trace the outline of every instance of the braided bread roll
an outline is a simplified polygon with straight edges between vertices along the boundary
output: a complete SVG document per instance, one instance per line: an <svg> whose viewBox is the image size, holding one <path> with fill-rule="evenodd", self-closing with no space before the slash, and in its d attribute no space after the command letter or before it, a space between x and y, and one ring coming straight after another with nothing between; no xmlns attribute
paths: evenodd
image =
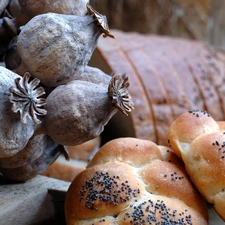
<svg viewBox="0 0 225 225"><path fill-rule="evenodd" d="M87 166L87 169L78 174L71 184L67 192L65 202L65 213L67 225L117 224L188 224L203 225L207 224L207 210L205 202L189 180L187 176L180 160L169 148L163 146L159 146L150 141L133 138L119 138L111 141L102 146Z"/></svg>
<svg viewBox="0 0 225 225"><path fill-rule="evenodd" d="M175 152L184 162L186 170L194 184L202 195L209 203L214 204L214 207L219 216L225 221L225 145L225 122L216 122L207 111L191 110L183 114L175 120L169 128L168 139L171 147Z"/></svg>

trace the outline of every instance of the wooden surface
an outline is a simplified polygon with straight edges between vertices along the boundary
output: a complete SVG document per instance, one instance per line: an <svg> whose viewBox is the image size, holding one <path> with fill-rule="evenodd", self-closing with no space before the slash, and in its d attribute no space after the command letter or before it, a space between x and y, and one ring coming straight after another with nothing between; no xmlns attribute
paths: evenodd
<svg viewBox="0 0 225 225"><path fill-rule="evenodd" d="M0 224L9 225L43 225L47 224L49 225L54 224L65 225L64 212L64 202L65 194L67 190L70 183L68 182L62 181L55 179L42 176L38 176L24 183L15 183L7 184L4 180L0 179Z"/></svg>

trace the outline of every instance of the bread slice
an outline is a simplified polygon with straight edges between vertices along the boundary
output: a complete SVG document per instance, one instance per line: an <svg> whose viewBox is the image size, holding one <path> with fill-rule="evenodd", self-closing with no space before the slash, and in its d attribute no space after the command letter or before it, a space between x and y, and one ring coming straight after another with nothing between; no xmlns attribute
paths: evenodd
<svg viewBox="0 0 225 225"><path fill-rule="evenodd" d="M186 94L184 92L182 84L178 78L181 74L177 74L176 70L174 68L172 63L171 62L171 57L170 52L167 51L166 47L170 45L170 42L167 42L167 43L163 45L163 38L157 40L157 38L151 37L147 39L145 43L145 47L143 46L144 51L148 54L149 60L155 67L158 72L167 94L168 105L171 107L172 115L173 120L179 116L182 113L189 107Z"/></svg>
<svg viewBox="0 0 225 225"><path fill-rule="evenodd" d="M225 100L224 96L225 92L225 81L224 77L225 73L225 56L224 52L220 51L219 49L215 49L215 48L207 44L203 45L205 46L200 45L196 45L194 49L195 53L199 59L200 57L203 64L199 67L203 69L205 68L208 72L210 76L210 78L214 86L220 102L222 110L221 109L222 117L220 113L219 113L215 116L217 116L217 120L223 119L225 114Z"/></svg>
<svg viewBox="0 0 225 225"><path fill-rule="evenodd" d="M207 67L198 54L204 46L204 44L196 42L187 42L184 44L185 43L181 40L177 40L177 42L173 43L180 55L186 62L189 68L190 72L196 81L197 85L202 97L204 100L204 107L213 117L219 119L217 120L221 120L224 116L219 97L212 79ZM213 76L217 76L217 74L213 74Z"/></svg>

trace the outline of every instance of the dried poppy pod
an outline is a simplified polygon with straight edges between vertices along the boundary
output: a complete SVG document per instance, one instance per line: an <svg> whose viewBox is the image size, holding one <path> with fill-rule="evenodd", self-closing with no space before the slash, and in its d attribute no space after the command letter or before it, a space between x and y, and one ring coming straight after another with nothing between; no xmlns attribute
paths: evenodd
<svg viewBox="0 0 225 225"><path fill-rule="evenodd" d="M16 167L10 168L5 168L0 166L0 172L3 176L5 178L9 180L16 181L25 181L30 179L36 176L37 175L42 174L50 164L51 164L56 160L58 156L64 152L64 150L63 146L59 145L51 140L51 138L47 137L47 138L41 145L40 142L36 140L31 146L30 142L29 145L37 150L39 149L41 151L41 155L37 158L33 158L28 162L22 165L23 166L20 165ZM39 136L41 135L36 135Z"/></svg>
<svg viewBox="0 0 225 225"><path fill-rule="evenodd" d="M32 18L38 15L43 14L48 12L52 12L62 14L74 15L81 16L85 15L87 11L86 6L86 4L90 1L88 0L69 0L65 1L57 0L37 0L39 1L33 0L18 0L19 3L21 8L20 13L17 19L19 23L20 21L20 25L24 25L25 24Z"/></svg>
<svg viewBox="0 0 225 225"><path fill-rule="evenodd" d="M22 74L28 70L33 76L38 78L45 86L54 87L63 84L75 79L83 72L84 68L88 63L96 46L99 36L103 33L107 36L114 37L108 30L106 18L89 10L92 15L82 16L66 15L51 13L49 13L37 16L25 25L18 37L17 48L18 54L20 55L22 62L20 66L16 70L18 74ZM93 9L89 6L88 4L88 9Z"/></svg>
<svg viewBox="0 0 225 225"><path fill-rule="evenodd" d="M69 0L65 1L57 0L18 0L12 1L6 0L0 0L0 14L4 13L3 18L0 19L0 60L2 61L4 60L3 56L10 51L8 48L11 43L12 39L18 35L20 31L21 26L23 26L28 22L34 17L38 15L50 12L62 14L84 16L87 12L86 4L90 1L86 0ZM7 10L4 9L7 7ZM17 61L17 55L16 58ZM16 59L11 59L14 60Z"/></svg>
<svg viewBox="0 0 225 225"><path fill-rule="evenodd" d="M129 85L127 78L121 77L115 74L110 81L108 86L99 85L91 82L76 80L72 81L65 85L60 85L51 92L46 99L47 104L44 106L47 111L47 115L44 117L43 126L40 130L44 128L44 132L52 138L56 143L69 146L81 144L98 136L102 133L104 127L119 108L125 115L133 109L133 103L127 89Z"/></svg>
<svg viewBox="0 0 225 225"><path fill-rule="evenodd" d="M112 77L112 76L105 73L101 70L97 68L88 66L87 65L84 69L83 73L82 73L78 76L77 77L78 80L81 80L93 83L100 85L107 86L109 83Z"/></svg>
<svg viewBox="0 0 225 225"><path fill-rule="evenodd" d="M20 12L14 17L4 17L4 25L6 29L11 35L11 37L16 36L19 32L19 28L24 25L30 20L34 17L38 15L50 12L62 14L73 15L82 16L86 14L87 12L86 4L90 1L88 0L69 0L65 1L57 0L18 0L19 6L16 6L20 9L16 9ZM7 0L3 0L0 4L0 12L2 11L7 2L9 3L11 1Z"/></svg>
<svg viewBox="0 0 225 225"><path fill-rule="evenodd" d="M9 157L14 155L24 148L30 138L33 134L35 129L35 125L32 120L28 119L25 124L20 121L20 116L18 113L14 113L11 109L12 109L12 104L9 100L10 92L9 88L17 88L15 81L21 78L20 76L13 72L3 67L0 67L0 125L0 158ZM29 103L29 94L27 97Z"/></svg>
<svg viewBox="0 0 225 225"><path fill-rule="evenodd" d="M32 136L25 147L16 154L11 157L1 158L0 159L0 167L5 168L15 168L23 166L38 158L42 155L44 150L47 145L48 141L48 139L47 135L41 134L40 135L36 135Z"/></svg>

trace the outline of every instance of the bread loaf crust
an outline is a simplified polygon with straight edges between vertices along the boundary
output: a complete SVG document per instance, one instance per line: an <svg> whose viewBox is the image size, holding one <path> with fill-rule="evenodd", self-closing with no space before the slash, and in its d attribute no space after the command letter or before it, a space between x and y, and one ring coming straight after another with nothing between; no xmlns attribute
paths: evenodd
<svg viewBox="0 0 225 225"><path fill-rule="evenodd" d="M144 51L142 47L133 48L129 48L129 41L125 38L119 37L123 43L121 43L126 51L127 56L130 61L135 69L137 75L141 81L144 88L149 101L154 121L156 137L156 141L158 144L165 145L167 141L161 141L166 139L166 135L165 130L168 125L172 123L173 119L172 114L172 110L170 104L168 100L168 94L164 86L162 79L160 79L161 76L155 65L152 63L145 63L150 60L148 54ZM133 34L141 44L145 40L141 40L140 36Z"/></svg>
<svg viewBox="0 0 225 225"><path fill-rule="evenodd" d="M194 78L197 84L199 90L204 102L204 108L198 108L203 110L204 109L210 112L210 113L214 118L218 118L218 120L220 120L224 117L223 114L222 106L219 97L218 92L216 89L216 85L212 76L216 77L218 76L218 72L212 75L210 73L207 68L211 67L205 63L201 54L201 50L202 51L206 50L207 46L197 42L186 42L185 44L181 41L177 41L176 46L177 49L181 57L184 58L187 63L187 64L190 69L190 73ZM207 56L212 56L209 52Z"/></svg>

